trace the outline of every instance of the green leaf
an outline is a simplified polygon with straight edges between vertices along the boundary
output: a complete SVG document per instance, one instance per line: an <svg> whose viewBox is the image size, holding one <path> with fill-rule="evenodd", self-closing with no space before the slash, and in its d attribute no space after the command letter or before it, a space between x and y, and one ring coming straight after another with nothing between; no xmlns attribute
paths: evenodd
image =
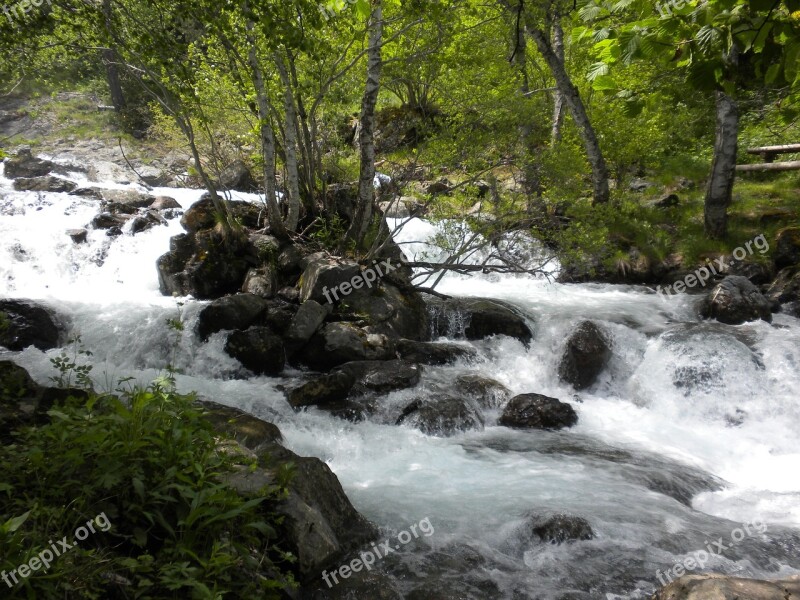
<svg viewBox="0 0 800 600"><path fill-rule="evenodd" d="M27 512L17 517L14 517L5 522L2 529L6 532L12 533L18 530L21 525L25 522L30 515L31 511L27 511Z"/></svg>

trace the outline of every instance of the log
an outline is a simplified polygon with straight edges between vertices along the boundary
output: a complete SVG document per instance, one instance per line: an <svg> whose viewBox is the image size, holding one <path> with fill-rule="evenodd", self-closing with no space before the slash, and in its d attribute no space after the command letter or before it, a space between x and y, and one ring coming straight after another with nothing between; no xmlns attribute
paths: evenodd
<svg viewBox="0 0 800 600"><path fill-rule="evenodd" d="M761 163L741 165L736 165L736 172L779 171L800 170L800 160L796 161L788 161L772 163Z"/></svg>
<svg viewBox="0 0 800 600"><path fill-rule="evenodd" d="M752 154L776 154L800 152L800 144L789 144L785 145L779 145L751 148L747 148L746 152Z"/></svg>

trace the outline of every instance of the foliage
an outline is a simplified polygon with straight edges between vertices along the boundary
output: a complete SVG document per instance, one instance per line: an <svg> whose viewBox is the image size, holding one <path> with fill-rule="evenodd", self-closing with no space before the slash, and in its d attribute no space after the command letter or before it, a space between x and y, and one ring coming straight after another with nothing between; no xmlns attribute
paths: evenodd
<svg viewBox="0 0 800 600"><path fill-rule="evenodd" d="M280 574L292 557L275 546L277 520L272 507L285 493L285 479L279 476L275 485L264 489L258 499L246 500L224 484L225 477L235 470L254 467L248 458L221 451L212 428L190 396L180 395L156 383L146 388L135 388L116 396L90 394L84 401L73 398L51 408L49 424L16 432L13 443L0 448L0 462L4 475L0 490L0 568L10 572L65 535L71 540L73 530L103 512L112 526L106 531L98 531L53 561L49 569L36 571L7 593L3 597L160 598L278 598L280 588L291 584L292 577Z"/></svg>

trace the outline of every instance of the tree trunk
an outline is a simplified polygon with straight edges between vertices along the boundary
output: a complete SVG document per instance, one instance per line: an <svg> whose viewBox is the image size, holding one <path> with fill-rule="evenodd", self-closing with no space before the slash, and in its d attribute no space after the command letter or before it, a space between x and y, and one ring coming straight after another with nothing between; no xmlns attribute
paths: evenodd
<svg viewBox="0 0 800 600"><path fill-rule="evenodd" d="M371 221L374 198L375 154L374 134L376 105L380 88L380 80L382 68L382 52L381 48L383 23L382 12L382 0L373 0L369 29L368 63L367 76L362 102L360 120L361 130L359 136L360 158L360 169L358 199L352 222L348 230L346 238L355 241L356 247L360 247Z"/></svg>
<svg viewBox="0 0 800 600"><path fill-rule="evenodd" d="M714 152L711 173L706 192L704 210L705 232L711 239L721 239L727 234L727 208L731 204L737 156L738 136L738 108L735 100L723 91L717 91L715 95L716 115L716 132Z"/></svg>
<svg viewBox="0 0 800 600"><path fill-rule="evenodd" d="M579 93L566 71L565 66L553 50L544 32L536 28L529 28L529 32L548 66L555 80L557 88L568 108L583 140L588 160L592 170L593 192L593 204L607 203L610 196L608 177L608 170L598 140Z"/></svg>
<svg viewBox="0 0 800 600"><path fill-rule="evenodd" d="M552 120L551 137L551 145L554 146L562 139L562 129L564 110L564 97L558 89L554 92L554 107ZM560 16L556 15L553 24L552 36L553 40L552 45L553 51L563 66L565 59L563 32Z"/></svg>
<svg viewBox="0 0 800 600"><path fill-rule="evenodd" d="M274 134L270 124L270 105L260 64L258 60L256 45L253 35L254 23L248 20L246 25L248 50L248 61L250 65L257 98L259 117L259 126L264 165L264 189L269 223L272 234L281 239L288 239L288 234L283 222L281 212L276 198L277 184L275 169L275 161L276 151ZM245 1L244 10L245 15L249 12Z"/></svg>
<svg viewBox="0 0 800 600"><path fill-rule="evenodd" d="M111 48L105 48L102 52L102 61L105 68L107 81L112 104L116 112L120 112L126 108L126 103L119 75L116 52ZM105 21L106 28L110 33L112 25L112 9L111 0L103 0L102 10Z"/></svg>
<svg viewBox="0 0 800 600"><path fill-rule="evenodd" d="M287 173L287 193L288 209L286 227L289 231L296 231L299 220L300 204L299 177L297 155L297 127L296 112L292 87L282 56L276 51L275 60L284 89L285 129L285 154Z"/></svg>

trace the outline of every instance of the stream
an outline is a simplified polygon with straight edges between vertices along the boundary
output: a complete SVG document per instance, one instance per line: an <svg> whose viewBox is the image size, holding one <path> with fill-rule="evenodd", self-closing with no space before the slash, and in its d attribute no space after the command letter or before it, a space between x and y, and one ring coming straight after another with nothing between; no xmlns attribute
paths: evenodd
<svg viewBox="0 0 800 600"><path fill-rule="evenodd" d="M759 321L735 327L699 320L696 308L701 296L677 295L666 299L642 287L597 284L561 285L543 277L500 275L447 275L436 289L449 295L491 297L515 304L527 317L535 336L529 348L505 336L477 342L479 360L425 369L419 388L392 392L369 420L355 424L314 409L295 414L279 388L298 381L302 373L289 369L283 378L243 377L243 368L223 351L224 333L215 334L204 345L192 331L203 302L161 296L154 261L168 249L170 237L182 232L178 219L137 235L105 236L105 231L89 230L88 243L75 245L64 230L85 227L97 212L97 200L55 193L15 192L0 170L0 296L41 300L69 319L68 329L92 355L97 389L113 389L117 378L132 376L145 385L171 363L179 368L178 389L242 409L279 425L290 450L327 461L358 511L379 526L386 540L427 518L435 532L407 543L375 567L392 577L404 594L421 587L434 599L444 589L471 598L546 599L641 599L661 585L657 576L722 537L726 550L710 554L704 570L768 579L800 573L800 320L777 313L772 324ZM496 425L501 408L485 409L486 428L443 439L394 423L409 399L468 372L499 380L515 394L535 392L570 402L580 416L576 427L557 432L511 430ZM557 370L566 337L585 318L601 324L613 339L613 359L596 384L579 394L558 380ZM595 539L551 546L525 533L527 516L558 513L581 517L591 524ZM0 360L14 360L42 384L56 373L50 362L61 350L42 352L32 347L20 352L0 351ZM425 221L413 220L396 236L409 257L424 251L436 228ZM185 209L200 197L201 191L158 188L149 193L175 197ZM177 317L187 325L180 338L166 324ZM82 185L95 185L76 172L69 177Z"/></svg>

